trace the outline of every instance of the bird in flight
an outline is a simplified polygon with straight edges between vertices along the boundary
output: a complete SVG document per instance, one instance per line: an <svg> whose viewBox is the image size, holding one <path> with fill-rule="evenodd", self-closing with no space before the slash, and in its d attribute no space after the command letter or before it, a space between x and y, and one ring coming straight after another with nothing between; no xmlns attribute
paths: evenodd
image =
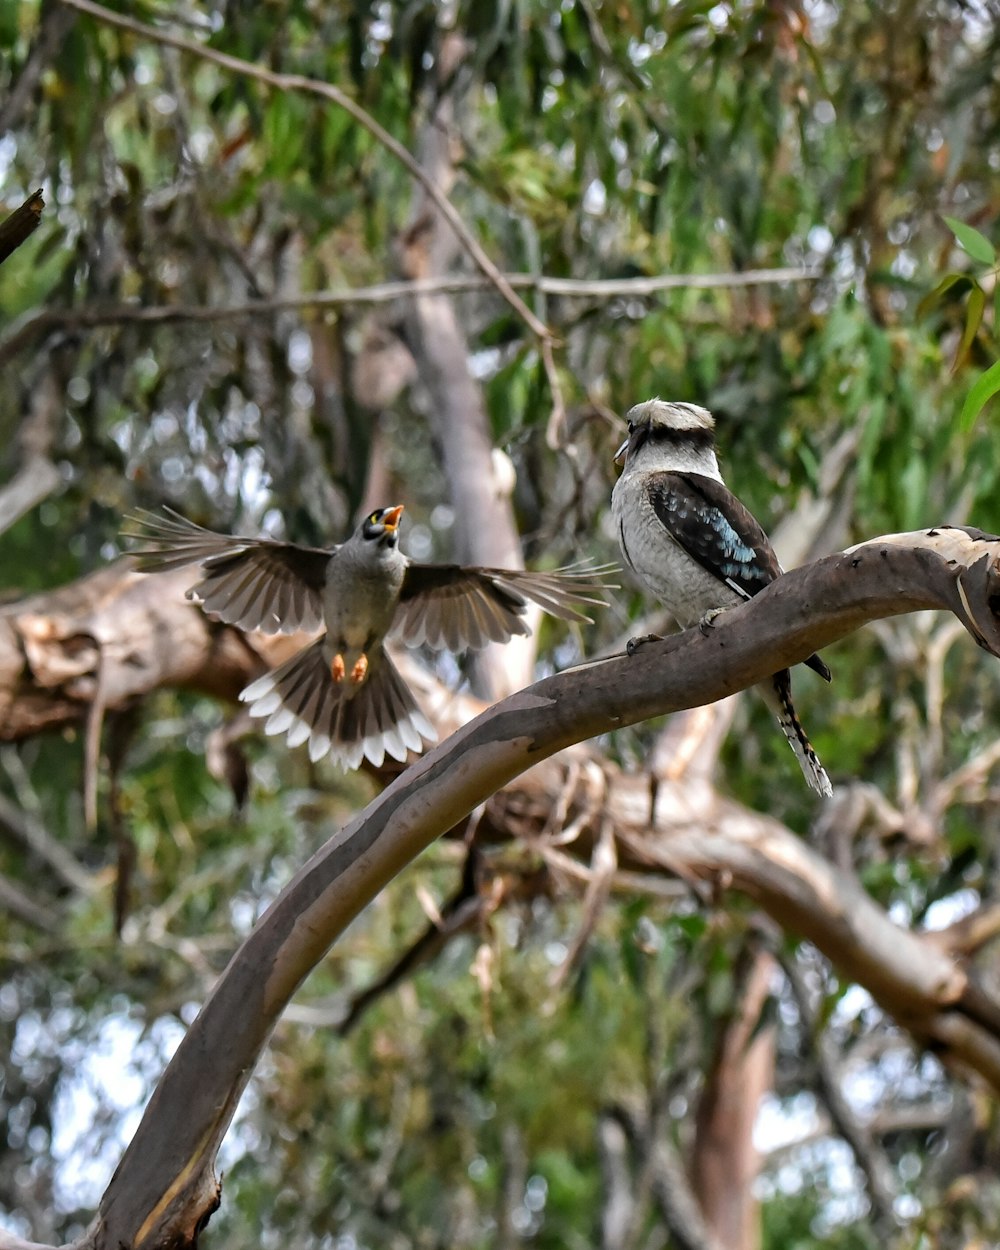
<svg viewBox="0 0 1000 1250"><path fill-rule="evenodd" d="M141 543L132 553L140 572L156 573L199 564L202 576L187 592L209 615L238 628L276 634L324 630L319 638L247 687L240 695L254 717L266 718L265 733L286 733L290 747L307 742L311 760L328 756L346 770L357 768L365 757L378 768L387 754L400 762L437 736L385 649L386 640L438 650L473 650L531 632L525 616L529 600L558 619L590 621L582 608L603 603L613 565L573 565L549 573L415 562L397 548L403 504L371 511L345 543L324 549L260 538L230 536L200 527L167 507L164 516L144 511L133 514L124 535Z"/></svg>

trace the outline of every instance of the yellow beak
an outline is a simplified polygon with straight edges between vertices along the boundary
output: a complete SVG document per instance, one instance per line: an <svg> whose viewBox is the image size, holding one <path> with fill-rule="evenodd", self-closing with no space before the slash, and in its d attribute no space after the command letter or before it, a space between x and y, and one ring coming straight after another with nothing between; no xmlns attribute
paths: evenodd
<svg viewBox="0 0 1000 1250"><path fill-rule="evenodd" d="M404 511L404 505L396 505L385 510L381 522L385 530L391 533L396 531L400 522L401 517Z"/></svg>

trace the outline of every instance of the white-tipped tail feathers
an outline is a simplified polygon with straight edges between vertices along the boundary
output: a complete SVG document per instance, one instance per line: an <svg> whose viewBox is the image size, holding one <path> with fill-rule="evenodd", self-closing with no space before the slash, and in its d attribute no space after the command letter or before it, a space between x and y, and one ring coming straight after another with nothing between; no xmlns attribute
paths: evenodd
<svg viewBox="0 0 1000 1250"><path fill-rule="evenodd" d="M360 684L333 681L324 653L324 639L320 639L247 687L239 696L254 717L267 719L264 728L268 735L286 734L289 746L295 747L308 741L309 756L314 762L326 756L345 770L357 769L365 757L378 768L387 755L403 763L409 751L418 752L437 735L382 647L369 651L367 675Z"/></svg>
<svg viewBox="0 0 1000 1250"><path fill-rule="evenodd" d="M790 672L786 669L775 675L770 686L762 683L759 688L765 700L776 716L779 724L798 761L806 781L814 791L825 797L832 797L832 788L829 778L796 713L791 697L791 687Z"/></svg>

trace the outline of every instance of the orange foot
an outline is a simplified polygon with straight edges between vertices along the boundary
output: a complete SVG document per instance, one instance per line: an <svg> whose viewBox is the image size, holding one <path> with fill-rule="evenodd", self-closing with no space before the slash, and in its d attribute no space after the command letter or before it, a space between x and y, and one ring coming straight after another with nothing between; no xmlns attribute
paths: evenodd
<svg viewBox="0 0 1000 1250"><path fill-rule="evenodd" d="M363 682L368 672L369 663L366 655L362 653L351 670L351 681L356 684Z"/></svg>
<svg viewBox="0 0 1000 1250"><path fill-rule="evenodd" d="M336 654L331 663L331 675L334 682L339 684L343 679L345 675L345 662L342 654Z"/></svg>

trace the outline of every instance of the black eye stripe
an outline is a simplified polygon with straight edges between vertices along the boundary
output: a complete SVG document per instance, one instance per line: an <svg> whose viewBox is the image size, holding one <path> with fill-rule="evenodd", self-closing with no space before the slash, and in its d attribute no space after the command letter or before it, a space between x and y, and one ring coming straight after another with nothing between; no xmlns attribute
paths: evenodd
<svg viewBox="0 0 1000 1250"><path fill-rule="evenodd" d="M653 445L684 448L700 451L709 451L714 449L714 436L711 430L703 429L689 429L679 430L662 425L646 426L644 441L648 440Z"/></svg>

